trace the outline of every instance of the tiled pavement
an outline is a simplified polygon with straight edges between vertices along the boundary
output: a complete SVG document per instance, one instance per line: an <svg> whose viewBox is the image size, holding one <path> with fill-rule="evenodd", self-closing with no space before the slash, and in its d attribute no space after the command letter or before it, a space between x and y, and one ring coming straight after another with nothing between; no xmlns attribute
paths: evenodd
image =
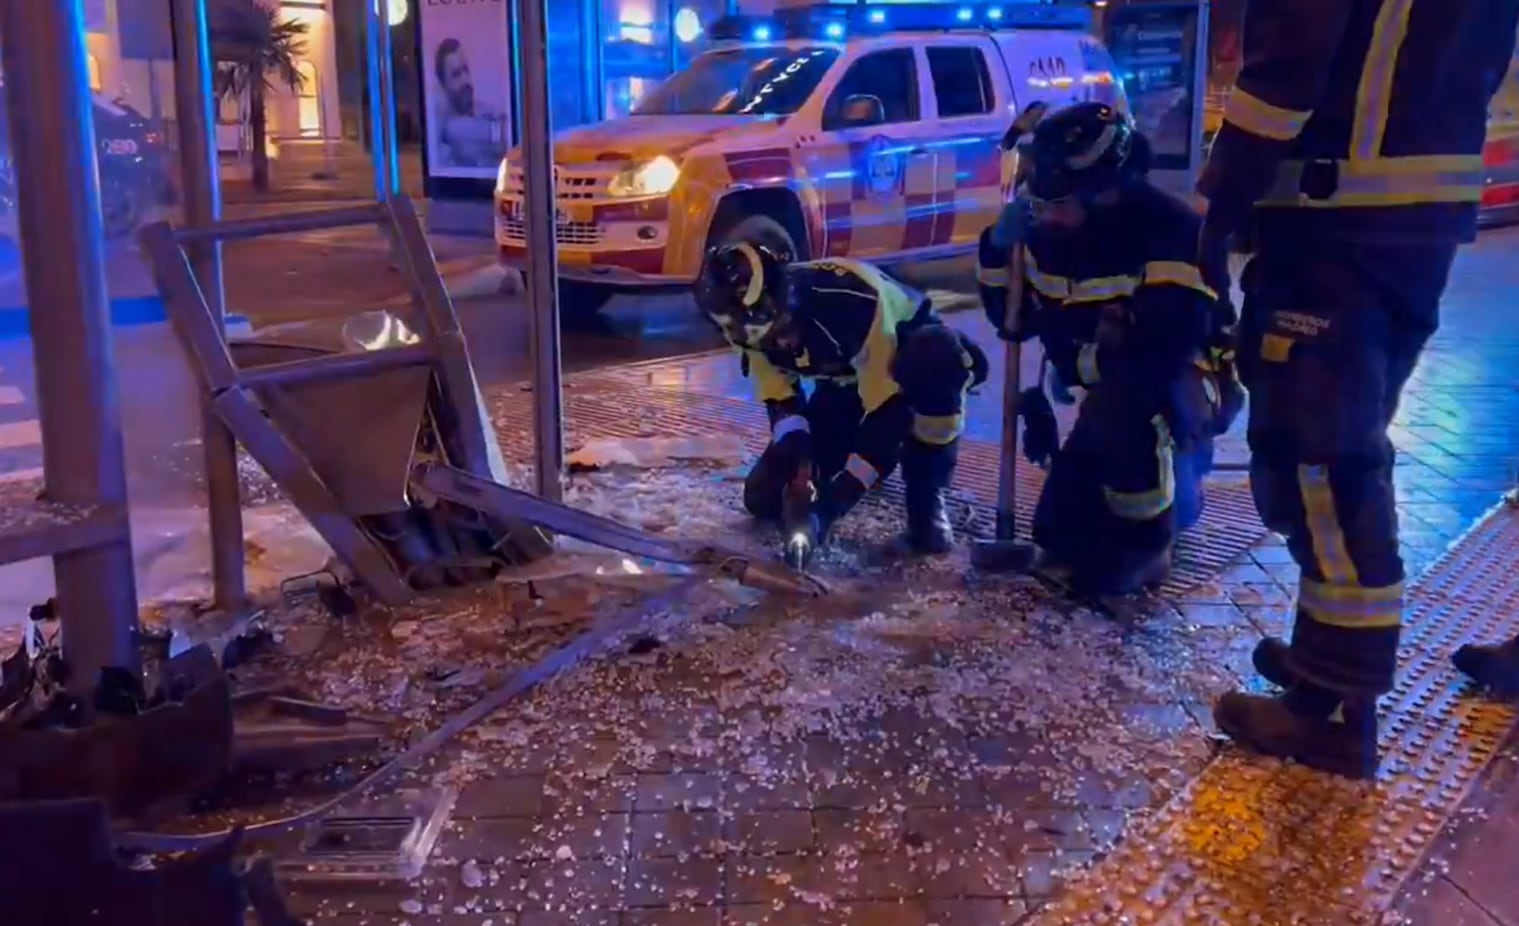
<svg viewBox="0 0 1519 926"><path fill-rule="evenodd" d="M321 921L512 926L755 924L1005 926L1023 921L1062 896L1066 876L1099 863L1075 890L1075 922L1280 923L1367 923L1369 894L1383 904L1418 853L1382 858L1375 851L1388 827L1415 826L1421 849L1464 793L1454 761L1481 764L1448 735L1491 738L1502 709L1469 708L1464 731L1439 733L1417 716L1388 718L1396 743L1441 742L1428 770L1400 758L1376 791L1341 790L1308 774L1234 756L1213 763L1206 703L1221 690L1248 680L1248 652L1258 634L1286 623L1295 572L1279 542L1266 539L1220 576L1168 602L1114 616L1054 609L1031 587L994 579L967 586L959 562L909 564L861 575L840 567L841 603L804 609L730 602L714 623L665 630L653 652L587 666L492 720L457 758L473 776L421 881L356 891L301 889L298 900ZM1505 254L1519 237L1499 232L1461 258L1443 329L1415 377L1395 428L1405 549L1412 571L1424 568L1512 483L1519 360L1519 304L1491 294L1519 292L1519 265ZM1505 760L1431 863L1399 906L1413 924L1519 924L1519 902L1510 886L1516 823L1511 760ZM580 499L615 489L625 517L721 523L737 492L728 473L653 473L629 478L603 474L580 480ZM1149 833L1179 833L1195 853L1165 891L1125 895L1100 860L1143 861ZM628 375L647 384L730 392L725 360L646 367ZM1179 908L1166 890L1214 881L1237 866L1258 869L1248 907L1202 896ZM972 436L995 432L995 393L979 398ZM1205 770L1226 784L1221 795L1181 790ZM889 519L852 528L842 543L879 539ZM1379 822L1361 816L1418 808L1418 823ZM1336 836L1319 847L1296 841L1326 831ZM1408 654L1415 675L1434 663ZM1342 869L1362 881L1323 878ZM1181 811L1159 809L1182 793Z"/></svg>

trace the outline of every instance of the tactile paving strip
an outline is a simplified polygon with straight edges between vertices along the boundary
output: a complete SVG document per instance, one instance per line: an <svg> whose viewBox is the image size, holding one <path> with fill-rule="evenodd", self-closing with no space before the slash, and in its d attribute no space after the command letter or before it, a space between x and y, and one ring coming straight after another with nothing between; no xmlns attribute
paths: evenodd
<svg viewBox="0 0 1519 926"><path fill-rule="evenodd" d="M1384 762L1378 782L1358 784L1229 750L1151 820L1128 833L1121 844L1032 922L1044 924L1329 924L1375 923L1391 907L1401 886L1519 720L1519 707L1483 700L1470 691L1447 658L1461 641L1502 639L1519 631L1519 598L1487 596L1519 574L1519 511L1494 510L1412 586L1399 686L1385 702L1381 738Z"/></svg>
<svg viewBox="0 0 1519 926"><path fill-rule="evenodd" d="M571 443L597 438L682 437L736 433L753 452L761 451L768 441L768 423L763 408L746 400L691 393L621 381L600 373L571 378L564 394L564 414ZM1221 483L1209 486L1204 518L1181 538L1171 579L1161 592L1177 595L1211 580L1265 534L1247 484ZM962 445L953 488L970 511L960 522L970 536L989 536L994 528L999 466L999 447L983 441L964 440ZM489 404L498 434L506 446L520 448L523 458L530 456L532 427L531 396L526 392L516 391L495 394ZM1019 459L1017 509L1021 525L1026 529L1045 474L1039 469ZM901 491L895 475L884 488L889 498Z"/></svg>

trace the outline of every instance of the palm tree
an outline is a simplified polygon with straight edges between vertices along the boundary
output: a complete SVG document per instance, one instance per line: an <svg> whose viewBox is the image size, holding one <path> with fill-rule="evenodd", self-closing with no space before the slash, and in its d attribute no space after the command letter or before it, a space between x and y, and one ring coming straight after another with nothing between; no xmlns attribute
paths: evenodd
<svg viewBox="0 0 1519 926"><path fill-rule="evenodd" d="M293 20L280 20L276 9L262 0L216 0L209 28L212 56L216 62L216 89L219 96L238 99L247 94L252 135L252 179L255 189L266 192L269 187L269 165L266 147L266 93L275 89L276 81L296 93L303 88L304 78L298 67L306 48L304 37L308 30L307 24Z"/></svg>

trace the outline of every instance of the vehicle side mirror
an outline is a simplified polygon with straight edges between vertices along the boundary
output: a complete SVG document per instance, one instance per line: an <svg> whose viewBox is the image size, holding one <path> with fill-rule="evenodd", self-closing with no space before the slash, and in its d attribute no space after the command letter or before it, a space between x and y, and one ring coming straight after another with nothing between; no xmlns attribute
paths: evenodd
<svg viewBox="0 0 1519 926"><path fill-rule="evenodd" d="M871 95L852 95L845 99L841 112L841 120L846 127L857 127L879 125L886 121L884 105L878 97Z"/></svg>
<svg viewBox="0 0 1519 926"><path fill-rule="evenodd" d="M1030 104L1015 118L1004 135L1000 145L1003 151L1013 151L1023 137L1031 133L1037 124L1049 110L1048 103L1037 101Z"/></svg>

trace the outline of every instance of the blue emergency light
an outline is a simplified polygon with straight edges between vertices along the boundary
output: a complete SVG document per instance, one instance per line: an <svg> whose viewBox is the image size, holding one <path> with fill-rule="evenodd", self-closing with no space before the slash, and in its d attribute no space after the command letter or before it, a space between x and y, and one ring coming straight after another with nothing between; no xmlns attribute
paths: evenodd
<svg viewBox="0 0 1519 926"><path fill-rule="evenodd" d="M1024 1L991 6L972 3L892 2L878 4L858 3L827 3L780 9L771 17L727 15L714 24L709 33L714 40L764 43L780 40L820 40L839 43L852 35L913 31L988 30L1035 29L1090 31L1094 23L1090 5Z"/></svg>

